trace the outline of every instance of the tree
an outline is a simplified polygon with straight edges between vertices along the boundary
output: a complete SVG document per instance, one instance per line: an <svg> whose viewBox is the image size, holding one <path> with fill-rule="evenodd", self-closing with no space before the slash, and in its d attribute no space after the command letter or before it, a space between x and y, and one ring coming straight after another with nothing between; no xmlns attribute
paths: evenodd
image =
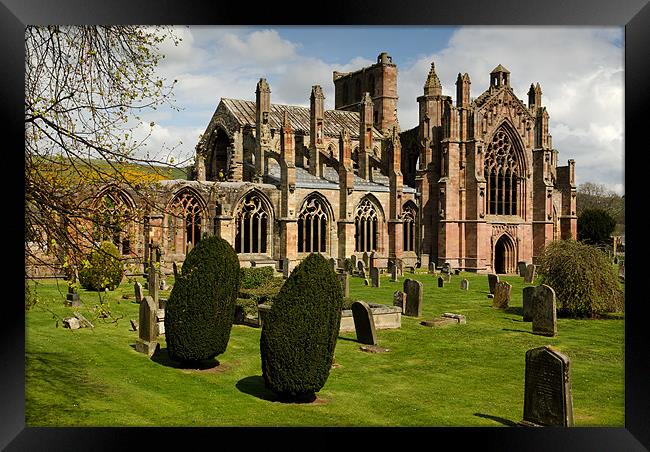
<svg viewBox="0 0 650 452"><path fill-rule="evenodd" d="M597 208L592 208L583 211L578 218L577 227L578 240L588 244L597 245L608 245L612 242L610 238L616 226L616 221L607 211Z"/></svg>
<svg viewBox="0 0 650 452"><path fill-rule="evenodd" d="M586 210L596 208L604 210L608 213L615 219L619 229L624 230L625 220L625 208L624 197L610 190L604 185L591 182L586 182L579 185L577 189L577 197L576 201L577 215L579 216Z"/></svg>
<svg viewBox="0 0 650 452"><path fill-rule="evenodd" d="M96 232L123 222L143 217L141 211L129 211L130 218L104 218L98 215L94 195L108 184L133 187L143 176L134 164L145 165L152 170L145 182L154 182L163 177L159 168L168 166L167 159L141 155L154 123L149 123L149 134L140 138L138 134L144 124L140 115L164 103L171 105L171 95L174 82L169 83L156 75L156 67L161 59L160 46L167 39L179 42L170 28L129 26L27 26L25 33L26 70L25 77L25 247L27 262L42 262L43 251L55 256L53 261L44 262L59 267L77 268L89 249L97 249L101 239Z"/></svg>

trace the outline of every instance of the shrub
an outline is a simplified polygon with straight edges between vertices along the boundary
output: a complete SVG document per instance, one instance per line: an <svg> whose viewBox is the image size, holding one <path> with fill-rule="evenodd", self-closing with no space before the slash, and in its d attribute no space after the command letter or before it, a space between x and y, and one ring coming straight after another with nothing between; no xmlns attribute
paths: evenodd
<svg viewBox="0 0 650 452"><path fill-rule="evenodd" d="M596 247L572 240L563 240L549 243L545 248L538 261L539 265L540 283L548 285L555 290L558 306L558 313L565 316L578 317L597 317L600 313L624 311L624 295L618 281L616 273L607 256Z"/></svg>
<svg viewBox="0 0 650 452"><path fill-rule="evenodd" d="M188 254L183 265L183 270L176 280L167 303L165 317L165 330L168 352L171 359L184 363L189 363L213 358L225 351L230 337L235 310L235 305L240 283L240 270L238 258L232 246L219 237L207 237L199 241Z"/></svg>
<svg viewBox="0 0 650 452"><path fill-rule="evenodd" d="M605 210L597 208L593 208L584 210L577 219L577 230L578 240L593 245L604 245L612 243L610 237L616 227L616 220Z"/></svg>
<svg viewBox="0 0 650 452"><path fill-rule="evenodd" d="M354 273L355 269L351 259L349 258L345 258L343 265L344 271L350 274Z"/></svg>
<svg viewBox="0 0 650 452"><path fill-rule="evenodd" d="M271 267L253 267L251 268L241 268L241 287L247 289L259 287L273 278L274 274L274 269Z"/></svg>
<svg viewBox="0 0 650 452"><path fill-rule="evenodd" d="M258 304L270 302L277 296L284 282L284 279L280 277L274 277L257 287L248 289L240 288L239 295L240 298L247 298L256 300Z"/></svg>
<svg viewBox="0 0 650 452"><path fill-rule="evenodd" d="M118 287L124 275L124 265L120 258L119 249L111 242L105 241L100 244L98 249L92 251L88 256L86 261L79 272L79 282L84 289L91 290L103 290L107 288L113 290Z"/></svg>
<svg viewBox="0 0 650 452"><path fill-rule="evenodd" d="M293 399L306 399L311 397L324 386L329 374L339 331L343 298L342 290L337 278L328 261L319 254L311 254L292 271L275 300L262 329L260 344L263 377L267 387L284 398Z"/></svg>

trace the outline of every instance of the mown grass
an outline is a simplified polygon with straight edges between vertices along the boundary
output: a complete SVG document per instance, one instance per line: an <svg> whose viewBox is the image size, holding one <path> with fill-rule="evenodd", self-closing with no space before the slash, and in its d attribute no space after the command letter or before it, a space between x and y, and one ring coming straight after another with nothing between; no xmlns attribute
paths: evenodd
<svg viewBox="0 0 650 452"><path fill-rule="evenodd" d="M286 404L279 401L263 386L259 348L260 329L234 324L227 351L218 357L219 366L200 370L181 369L167 359L164 337L160 337L161 353L150 359L134 350L137 333L131 330L129 319L138 317L138 305L120 296L133 293L132 284L125 283L107 297L114 320L94 319L93 307L99 303L97 294L79 291L84 305L80 308L64 307L66 284L41 281L38 286L39 302L26 313L26 425L32 426L508 426L521 420L523 412L525 353L528 349L550 344L570 357L575 425L621 427L624 423L624 314L605 320L558 319L558 336L551 338L531 334L531 323L521 321L523 277L501 277L513 285L511 307L505 311L491 308L486 275L461 274L439 289L435 277L423 273L405 276L424 282L423 318L403 317L400 330L378 330L379 344L391 351L380 355L361 352L354 332L340 334L336 349L334 368L314 404ZM392 292L402 288L403 277L396 283L382 276L380 289L367 287L360 278L350 278L350 293L353 298L392 305ZM436 328L423 327L419 321L441 315L444 311L465 314L468 324ZM94 329L68 330L56 325L56 319L71 315L77 309L96 324ZM470 281L469 291L460 291L460 279L464 277Z"/></svg>

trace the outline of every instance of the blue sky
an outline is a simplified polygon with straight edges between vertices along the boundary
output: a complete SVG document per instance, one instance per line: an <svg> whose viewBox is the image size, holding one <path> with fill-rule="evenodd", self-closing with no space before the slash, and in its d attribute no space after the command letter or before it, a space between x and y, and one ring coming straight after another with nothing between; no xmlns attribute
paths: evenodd
<svg viewBox="0 0 650 452"><path fill-rule="evenodd" d="M181 111L161 109L144 117L146 125L152 120L156 124L148 144L149 151L174 147L167 155L173 155L176 160L193 157L194 147L222 97L254 100L255 84L262 76L270 82L272 102L308 106L311 86L319 83L324 89L326 108L333 108L332 71L352 71L373 63L381 52L388 52L398 67L398 118L403 131L417 125L417 102L432 61L443 84L443 94L455 97L455 81L458 73L468 73L471 80L471 97L477 97L488 87L490 71L500 63L511 71L511 85L519 98L526 101L529 84L539 82L542 89L542 103L548 108L553 145L559 152L559 165L565 165L568 159L576 159L576 181L602 183L620 194L624 193L623 137L624 111L624 33L621 27L577 27L473 26L469 27L297 26L277 27L194 26L175 28L175 34L183 39L179 46L163 45L161 51L167 55L159 69L166 78L178 80L174 100Z"/></svg>

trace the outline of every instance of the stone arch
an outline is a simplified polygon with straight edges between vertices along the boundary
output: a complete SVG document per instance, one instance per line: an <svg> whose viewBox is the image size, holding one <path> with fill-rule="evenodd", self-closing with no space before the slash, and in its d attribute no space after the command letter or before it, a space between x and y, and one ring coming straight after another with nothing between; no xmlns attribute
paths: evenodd
<svg viewBox="0 0 650 452"><path fill-rule="evenodd" d="M135 216L136 212L136 206L132 197L123 189L114 184L110 184L99 191L96 196L92 198L91 203L93 214L93 227L92 238L96 241L110 241L116 245L121 255L134 255L136 251L137 224Z"/></svg>
<svg viewBox="0 0 650 452"><path fill-rule="evenodd" d="M374 195L370 194L366 194L359 202L356 207L354 216L355 224L355 252L367 252L380 251L381 242L382 227L385 217L380 203Z"/></svg>
<svg viewBox="0 0 650 452"><path fill-rule="evenodd" d="M418 210L416 205L412 200L408 200L402 207L402 211L400 218L403 222L403 251L408 252L416 252L417 234L417 220Z"/></svg>
<svg viewBox="0 0 650 452"><path fill-rule="evenodd" d="M500 274L508 274L516 272L517 254L515 240L507 233L503 232L494 243L493 254L493 264L492 266L495 273Z"/></svg>
<svg viewBox="0 0 650 452"><path fill-rule="evenodd" d="M225 128L221 126L217 126L211 133L205 152L206 153L205 160L206 180L211 181L221 181L228 180L230 172L230 165L232 156L233 144L232 136L227 132Z"/></svg>
<svg viewBox="0 0 650 452"><path fill-rule="evenodd" d="M301 208L298 213L297 232L297 251L300 253L309 253L313 252L326 253L331 249L330 226L334 218L333 210L329 202L323 195L317 192L312 192L306 196L301 204Z"/></svg>
<svg viewBox="0 0 650 452"><path fill-rule="evenodd" d="M242 195L235 205L233 212L235 227L235 241L234 245L235 251L239 254L271 254L273 247L273 229L274 213L272 204L266 195L257 189L253 188Z"/></svg>
<svg viewBox="0 0 650 452"><path fill-rule="evenodd" d="M168 230L168 249L173 253L187 254L191 248L201 240L202 233L206 228L208 216L207 211L207 204L203 198L196 190L191 187L182 187L174 193L167 205L166 226Z"/></svg>

